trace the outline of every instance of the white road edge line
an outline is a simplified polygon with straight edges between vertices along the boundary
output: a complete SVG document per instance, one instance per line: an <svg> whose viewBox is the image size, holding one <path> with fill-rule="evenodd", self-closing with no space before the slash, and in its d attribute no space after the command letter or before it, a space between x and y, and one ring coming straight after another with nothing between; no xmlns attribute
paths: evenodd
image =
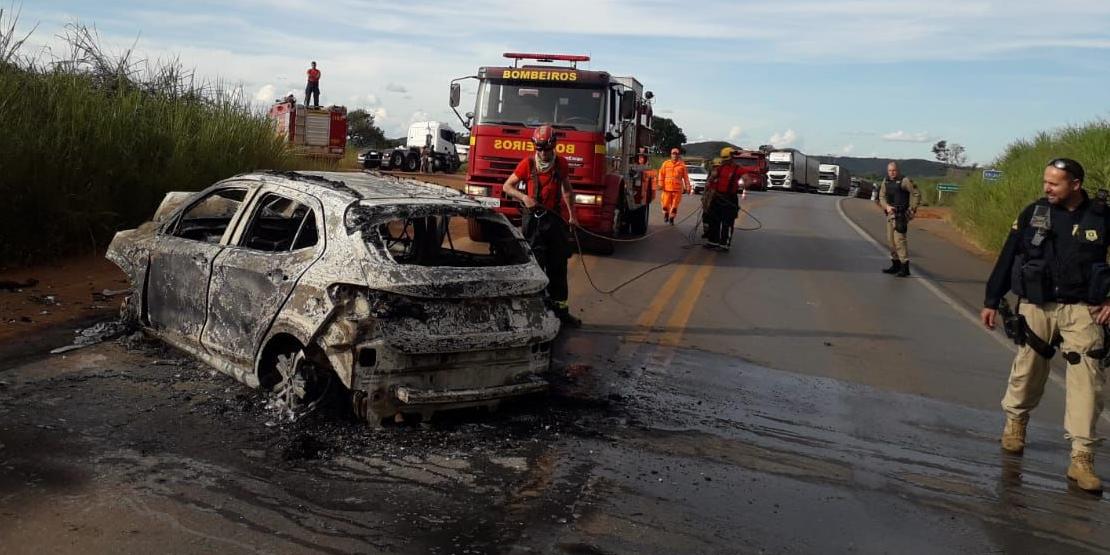
<svg viewBox="0 0 1110 555"><path fill-rule="evenodd" d="M972 323L975 328L981 330L1011 352L1017 354L1017 347L1000 333L989 330L983 326L978 316L967 309L945 292L930 279L918 273L913 280L921 284L928 290L962 316ZM838 200L836 204L839 215L853 230L885 256L889 256L889 249L883 246L847 216L842 205L848 198L843 198ZM1049 377L1053 384L1059 387L1066 392L1066 380L1050 369ZM1110 424L1110 415L1104 412L1101 416L1102 420Z"/></svg>

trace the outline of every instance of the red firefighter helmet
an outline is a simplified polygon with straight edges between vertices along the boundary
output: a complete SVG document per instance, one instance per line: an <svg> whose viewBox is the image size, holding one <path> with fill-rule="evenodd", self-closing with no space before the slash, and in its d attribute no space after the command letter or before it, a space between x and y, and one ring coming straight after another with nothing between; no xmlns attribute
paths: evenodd
<svg viewBox="0 0 1110 555"><path fill-rule="evenodd" d="M554 149L556 144L556 140L554 128L550 125L545 124L535 129L532 137L532 141L537 151Z"/></svg>

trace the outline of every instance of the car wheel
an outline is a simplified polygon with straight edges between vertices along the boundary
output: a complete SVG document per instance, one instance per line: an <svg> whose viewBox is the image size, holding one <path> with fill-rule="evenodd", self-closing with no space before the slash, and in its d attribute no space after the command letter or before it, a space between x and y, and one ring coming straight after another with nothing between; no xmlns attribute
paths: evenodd
<svg viewBox="0 0 1110 555"><path fill-rule="evenodd" d="M306 358L303 349L298 348L276 355L274 368L277 380L271 390L271 407L279 410L283 418L294 421L311 412L333 392L335 378L334 373L327 368L321 368Z"/></svg>
<svg viewBox="0 0 1110 555"><path fill-rule="evenodd" d="M416 172L420 167L420 158L418 154L414 153L409 153L404 159L402 169L407 172Z"/></svg>
<svg viewBox="0 0 1110 555"><path fill-rule="evenodd" d="M401 167L405 158L401 152L394 151L389 158L389 169L396 169Z"/></svg>

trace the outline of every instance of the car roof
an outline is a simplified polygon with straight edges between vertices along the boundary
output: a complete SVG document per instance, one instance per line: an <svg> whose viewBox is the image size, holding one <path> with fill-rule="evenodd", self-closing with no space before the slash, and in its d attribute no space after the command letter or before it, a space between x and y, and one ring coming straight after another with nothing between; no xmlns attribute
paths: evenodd
<svg viewBox="0 0 1110 555"><path fill-rule="evenodd" d="M357 201L370 205L412 201L416 202L441 201L445 203L481 206L478 202L448 187L372 172L268 171L235 176L236 180L254 180L298 186L329 200L346 204Z"/></svg>

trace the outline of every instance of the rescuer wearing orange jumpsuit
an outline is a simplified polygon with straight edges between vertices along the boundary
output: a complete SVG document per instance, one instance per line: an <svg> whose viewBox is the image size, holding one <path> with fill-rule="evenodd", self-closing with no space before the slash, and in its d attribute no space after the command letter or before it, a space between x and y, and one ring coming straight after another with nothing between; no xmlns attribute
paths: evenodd
<svg viewBox="0 0 1110 555"><path fill-rule="evenodd" d="M683 194L691 192L691 186L685 162L680 157L680 149L672 148L670 152L671 158L663 163L658 173L658 182L662 189L662 207L665 221L673 225Z"/></svg>

